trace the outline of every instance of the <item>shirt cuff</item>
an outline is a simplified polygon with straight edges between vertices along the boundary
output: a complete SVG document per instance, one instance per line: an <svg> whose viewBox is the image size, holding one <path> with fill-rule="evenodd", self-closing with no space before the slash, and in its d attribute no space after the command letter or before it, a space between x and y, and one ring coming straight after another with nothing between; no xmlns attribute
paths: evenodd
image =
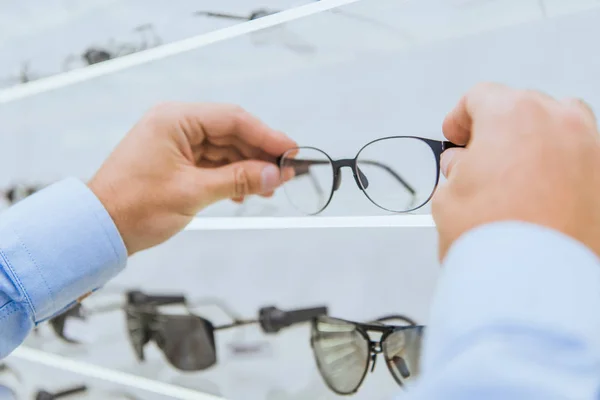
<svg viewBox="0 0 600 400"><path fill-rule="evenodd" d="M490 328L523 326L544 331L559 332L579 339L600 351L600 262L595 254L581 243L556 231L536 225L519 222L500 222L480 227L465 234L452 246L445 261L432 308L424 355L424 369L442 358L447 358L452 350L464 338Z"/></svg>
<svg viewBox="0 0 600 400"><path fill-rule="evenodd" d="M73 177L53 185L18 203L3 213L0 218L0 264L4 265L8 276L14 284L14 292L8 295L15 301L28 304L36 323L47 319L81 296L103 285L124 268L127 258L126 248L114 223L102 204L85 184Z"/></svg>

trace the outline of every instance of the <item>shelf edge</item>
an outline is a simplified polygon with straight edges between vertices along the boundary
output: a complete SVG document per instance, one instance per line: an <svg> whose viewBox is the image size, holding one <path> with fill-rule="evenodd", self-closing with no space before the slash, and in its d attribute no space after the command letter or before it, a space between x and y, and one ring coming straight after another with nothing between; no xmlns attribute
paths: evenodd
<svg viewBox="0 0 600 400"><path fill-rule="evenodd" d="M436 227L431 214L423 214L421 215L363 216L327 217L196 217L185 229L186 231L221 230L266 230L289 229L312 229L335 228L411 228Z"/></svg>
<svg viewBox="0 0 600 400"><path fill-rule="evenodd" d="M14 351L10 356L23 360L67 371L76 374L133 388L143 391L161 395L169 396L175 399L184 400L226 400L224 398L190 389L138 376L83 362L72 360L65 357L39 350L21 346Z"/></svg>

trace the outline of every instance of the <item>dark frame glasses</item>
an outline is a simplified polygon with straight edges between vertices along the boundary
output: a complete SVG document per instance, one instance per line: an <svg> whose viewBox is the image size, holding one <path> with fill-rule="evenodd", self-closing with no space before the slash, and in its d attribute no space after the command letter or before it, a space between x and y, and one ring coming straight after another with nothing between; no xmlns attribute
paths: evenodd
<svg viewBox="0 0 600 400"><path fill-rule="evenodd" d="M341 395L351 395L357 392L369 371L374 371L378 354L383 354L388 368L394 379L400 386L404 386L404 381L419 375L419 367L421 342L425 326L418 325L411 319L400 315L382 317L371 323L361 323L323 316L314 319L312 323L311 336L311 346L319 372L325 383L334 393ZM400 326L386 324L393 321L398 321L407 325ZM372 340L370 334L380 335L378 340Z"/></svg>
<svg viewBox="0 0 600 400"><path fill-rule="evenodd" d="M374 205L386 211L397 213L406 213L419 209L430 201L439 182L440 174L440 157L445 150L455 147L462 147L447 141L441 141L413 136L392 136L373 140L362 147L353 159L332 159L326 152L314 147L298 147L289 150L277 158L277 163L280 168L284 189L289 200L299 211L311 215L319 214L331 203L334 193L341 186L341 169L347 167L351 169L357 186ZM420 164L424 164L430 168L427 186L423 188L416 187L401 171L394 167L395 161L404 159L403 155L418 156ZM319 200L310 205L299 205L298 196L288 191L290 181L306 175L311 181ZM367 168L379 175L383 174L389 180L396 183L378 187L379 192L402 192L409 200L403 205L379 198L370 187L379 184L363 171ZM311 171L311 167L322 166L323 174L322 183ZM410 172L413 173L419 167L414 165ZM386 160L378 159L385 153ZM327 178L328 173L331 177Z"/></svg>
<svg viewBox="0 0 600 400"><path fill-rule="evenodd" d="M167 314L160 311L158 306L145 304L141 305L130 304L125 308L130 341L139 360L144 361L144 347L151 342L155 343L161 350L170 364L177 369L184 371L195 371L204 370L213 366L217 363L217 354L215 332L238 327L258 324L264 333L273 334L292 325L310 321L319 316L327 314L327 307L322 306L318 307L284 311L272 306L260 308L257 319L248 319L232 318L232 323L216 326L209 320L193 313L188 308L188 314L183 315L175 314Z"/></svg>

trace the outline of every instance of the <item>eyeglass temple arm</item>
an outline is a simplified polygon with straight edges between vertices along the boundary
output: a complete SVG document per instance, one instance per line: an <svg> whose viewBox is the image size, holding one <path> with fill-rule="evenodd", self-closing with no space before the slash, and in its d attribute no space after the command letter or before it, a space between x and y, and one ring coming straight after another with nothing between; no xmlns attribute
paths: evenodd
<svg viewBox="0 0 600 400"><path fill-rule="evenodd" d="M372 165L383 169L393 176L402 186L414 196L416 193L415 189L404 179L395 171L387 165L373 160L361 160L360 162L368 165Z"/></svg>
<svg viewBox="0 0 600 400"><path fill-rule="evenodd" d="M402 321L408 324L409 325L417 325L417 322L411 318L404 315L398 314L394 314L390 315L386 315L378 318L373 321L374 322L381 322Z"/></svg>
<svg viewBox="0 0 600 400"><path fill-rule="evenodd" d="M246 21L250 19L249 17L242 16L223 13L213 12L201 11L197 11L193 13L193 15L197 15L213 17L240 20Z"/></svg>
<svg viewBox="0 0 600 400"><path fill-rule="evenodd" d="M441 144L441 150L442 154L445 150L452 148L464 148L467 146L463 145L458 145L448 141L442 141Z"/></svg>
<svg viewBox="0 0 600 400"><path fill-rule="evenodd" d="M289 159L288 161L294 164L295 176L300 176L310 172L310 166L315 165L323 165L330 164L329 161L305 159ZM416 191L409 183L390 167L385 164L371 160L362 160L359 162L366 164L375 166L383 169L390 174L408 191L415 197ZM361 175L361 180L366 188L368 185L368 180L359 168L359 172ZM278 160L278 165L281 165L281 156Z"/></svg>

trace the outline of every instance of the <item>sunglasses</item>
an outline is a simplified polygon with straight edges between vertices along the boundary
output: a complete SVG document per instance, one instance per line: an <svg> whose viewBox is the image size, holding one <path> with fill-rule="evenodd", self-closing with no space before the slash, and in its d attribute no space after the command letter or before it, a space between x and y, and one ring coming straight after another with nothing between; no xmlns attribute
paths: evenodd
<svg viewBox="0 0 600 400"><path fill-rule="evenodd" d="M412 319L402 316L389 316L383 317L371 323L360 323L324 316L313 319L311 334L311 345L319 372L327 386L334 392L340 395L350 395L356 393L364 380L368 371L374 371L378 354L382 354L389 370L396 382L401 386L407 381L417 376L419 372L420 353L424 327L417 325ZM399 326L386 324L393 321L399 321L409 325ZM372 340L370 335L378 335L378 340Z"/></svg>
<svg viewBox="0 0 600 400"><path fill-rule="evenodd" d="M130 341L137 357L141 361L145 360L144 348L153 341L163 353L169 363L177 369L184 371L195 371L204 370L215 365L217 361L217 354L215 336L216 331L257 324L265 334L274 334L289 326L309 321L321 315L327 314L327 307L319 307L284 311L274 307L264 307L260 309L256 319L244 319L233 317L231 323L217 326L207 319L195 314L188 310L187 314L168 314L160 311L158 306L146 304L137 305L131 304L125 308Z"/></svg>
<svg viewBox="0 0 600 400"><path fill-rule="evenodd" d="M89 317L100 314L124 309L129 304L165 305L176 304L184 304L186 300L185 296L179 295L160 295L148 294L136 290L126 291L125 300L125 305L121 302L106 305L102 307L97 307L92 309L88 309L78 302L62 313L50 319L48 323L53 331L59 338L65 342L73 344L81 344L83 340L78 336L81 332L78 326Z"/></svg>
<svg viewBox="0 0 600 400"><path fill-rule="evenodd" d="M444 150L455 147L461 147L449 142L409 136L396 136L374 140L363 147L353 159L342 159L334 160L322 150L312 147L301 147L290 149L277 159L280 169L286 195L291 204L302 213L313 215L321 212L328 206L341 184L341 169L347 167L351 169L357 186L374 205L387 211L399 213L406 213L420 208L430 201L438 184L440 175L440 157Z"/></svg>

